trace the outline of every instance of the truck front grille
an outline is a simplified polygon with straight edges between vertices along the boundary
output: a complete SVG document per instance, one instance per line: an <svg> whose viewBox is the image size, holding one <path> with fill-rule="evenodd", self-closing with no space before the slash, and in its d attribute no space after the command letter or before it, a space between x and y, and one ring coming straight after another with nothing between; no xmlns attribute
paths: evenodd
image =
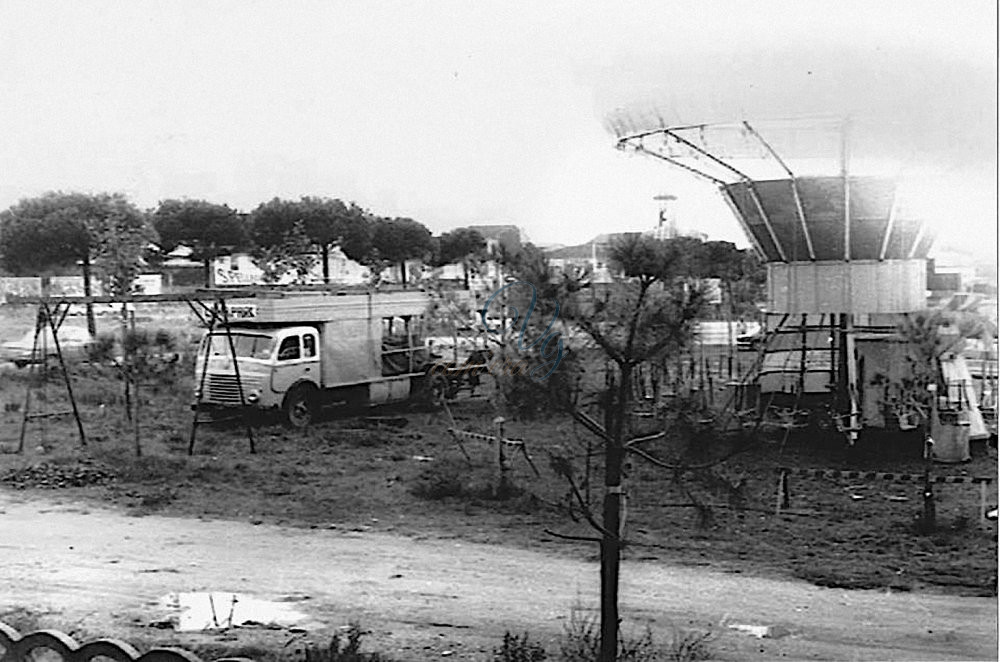
<svg viewBox="0 0 1000 662"><path fill-rule="evenodd" d="M203 401L226 405L241 405L240 391L236 376L232 374L208 374L207 387ZM260 387L261 379L253 376L241 375L240 380L245 399L252 390Z"/></svg>

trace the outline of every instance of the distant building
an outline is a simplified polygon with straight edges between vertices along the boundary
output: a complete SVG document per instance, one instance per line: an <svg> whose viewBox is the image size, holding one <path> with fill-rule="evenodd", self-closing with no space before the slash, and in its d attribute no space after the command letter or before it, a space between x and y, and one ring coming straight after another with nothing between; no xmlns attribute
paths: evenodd
<svg viewBox="0 0 1000 662"><path fill-rule="evenodd" d="M212 286L237 286L263 284L263 272L253 261L252 257L246 253L218 256L213 260L210 281ZM336 247L329 251L328 263L330 283L338 285L359 285L367 282L371 275L370 269L348 258ZM323 265L318 261L305 279L307 284L323 284ZM382 274L382 281L398 282L399 265L394 265ZM289 272L279 279L278 284L290 284L295 282L295 274ZM407 262L408 271L415 265L419 271L420 262Z"/></svg>
<svg viewBox="0 0 1000 662"><path fill-rule="evenodd" d="M613 280L609 264L610 247L613 243L626 237L641 234L633 231L632 233L621 233L601 234L585 244L551 249L545 252L551 266L558 271L575 275L584 271L592 274L591 281L595 283L608 283Z"/></svg>

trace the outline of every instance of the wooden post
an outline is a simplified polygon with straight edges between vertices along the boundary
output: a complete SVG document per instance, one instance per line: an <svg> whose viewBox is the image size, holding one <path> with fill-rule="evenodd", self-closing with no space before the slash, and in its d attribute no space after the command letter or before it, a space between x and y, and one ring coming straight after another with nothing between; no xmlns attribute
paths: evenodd
<svg viewBox="0 0 1000 662"><path fill-rule="evenodd" d="M207 330L203 341L205 344L205 354L203 359L198 388L197 387L195 402L193 408L193 418L188 448L188 455L193 456L198 424L200 423L198 415L207 381L207 375L209 360L211 353L212 333L218 319L219 311L218 302L214 302L213 307L208 318Z"/></svg>
<svg viewBox="0 0 1000 662"><path fill-rule="evenodd" d="M71 380L59 342L57 331L57 324L53 317L53 312L49 309L48 304L44 304L45 316L48 322L52 335L57 357L63 377L71 407L76 423L80 439L81 446L86 447L86 440L80 415L72 388ZM60 324L68 309L68 304L60 320ZM47 367L47 363L43 363L44 368L47 373ZM59 304L57 304L56 311L59 311ZM47 379L47 374L42 378Z"/></svg>
<svg viewBox="0 0 1000 662"><path fill-rule="evenodd" d="M787 508L790 504L790 498L788 486L788 477L786 471L780 471L777 484L776 501L775 514L777 515L781 513L782 508Z"/></svg>
<svg viewBox="0 0 1000 662"><path fill-rule="evenodd" d="M135 342L136 338L135 319L134 311L130 318L130 324L132 339L132 349L131 358L127 358L128 364L128 379L132 380L134 401L132 419L136 457L141 457L142 455L139 414L139 406L140 408L138 378L136 373L135 358ZM123 304L126 308L128 304ZM130 356L127 352L126 357Z"/></svg>
<svg viewBox="0 0 1000 662"><path fill-rule="evenodd" d="M936 528L936 508L933 490L933 484L931 480L930 471L929 467L925 469L924 477L923 500L923 510L921 522L921 533L928 534L934 532Z"/></svg>
<svg viewBox="0 0 1000 662"><path fill-rule="evenodd" d="M34 373L30 373L25 393L25 398L17 453L22 453L24 449L24 445L28 423L30 416L31 392L32 388L31 377ZM45 321L43 304L40 304L36 314L35 331L30 361L30 371L34 371L38 352L39 336L43 333Z"/></svg>
<svg viewBox="0 0 1000 662"><path fill-rule="evenodd" d="M987 495L987 485L986 481L980 481L979 485L980 489L979 518L979 529L987 529L986 520L986 513L987 507L986 503Z"/></svg>
<svg viewBox="0 0 1000 662"><path fill-rule="evenodd" d="M496 417L494 420L496 434L498 466L499 472L499 481L497 491L497 496L501 497L507 493L508 489L507 466L503 433L503 424L506 420L502 417Z"/></svg>

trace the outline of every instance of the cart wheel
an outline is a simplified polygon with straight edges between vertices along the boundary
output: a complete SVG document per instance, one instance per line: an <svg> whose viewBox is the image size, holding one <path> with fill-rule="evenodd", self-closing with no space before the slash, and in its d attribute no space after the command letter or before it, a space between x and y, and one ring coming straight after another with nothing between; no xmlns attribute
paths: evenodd
<svg viewBox="0 0 1000 662"><path fill-rule="evenodd" d="M299 429L307 427L311 424L315 415L316 404L313 389L305 386L299 386L292 389L286 396L283 408L286 420L291 427Z"/></svg>
<svg viewBox="0 0 1000 662"><path fill-rule="evenodd" d="M426 375L420 384L419 389L414 401L419 407L424 407L434 409L440 408L448 397L450 390L450 385L447 378L443 375Z"/></svg>

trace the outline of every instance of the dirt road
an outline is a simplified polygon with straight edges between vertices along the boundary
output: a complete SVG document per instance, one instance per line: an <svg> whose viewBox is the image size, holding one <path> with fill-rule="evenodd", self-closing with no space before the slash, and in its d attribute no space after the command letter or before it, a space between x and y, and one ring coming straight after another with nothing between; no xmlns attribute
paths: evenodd
<svg viewBox="0 0 1000 662"><path fill-rule="evenodd" d="M289 528L240 522L128 516L111 510L98 510L0 492L0 614L21 608L44 614L44 625L131 638L149 638L148 623L164 617L159 600L170 592L207 590L245 592L261 598L292 597L314 624L323 623L332 629L355 617L374 632L367 645L401 659L438 659L444 652L461 659L484 659L506 629L531 632L534 638L550 645L561 632L573 604L596 605L597 563L554 557L536 552L437 539L418 540L373 532ZM997 659L996 599L825 589L806 584L648 562L626 562L623 569L622 600L626 622L649 626L662 641L674 626L724 624L713 648L723 659L952 660ZM762 640L727 628L725 624L779 625L790 635Z"/></svg>

